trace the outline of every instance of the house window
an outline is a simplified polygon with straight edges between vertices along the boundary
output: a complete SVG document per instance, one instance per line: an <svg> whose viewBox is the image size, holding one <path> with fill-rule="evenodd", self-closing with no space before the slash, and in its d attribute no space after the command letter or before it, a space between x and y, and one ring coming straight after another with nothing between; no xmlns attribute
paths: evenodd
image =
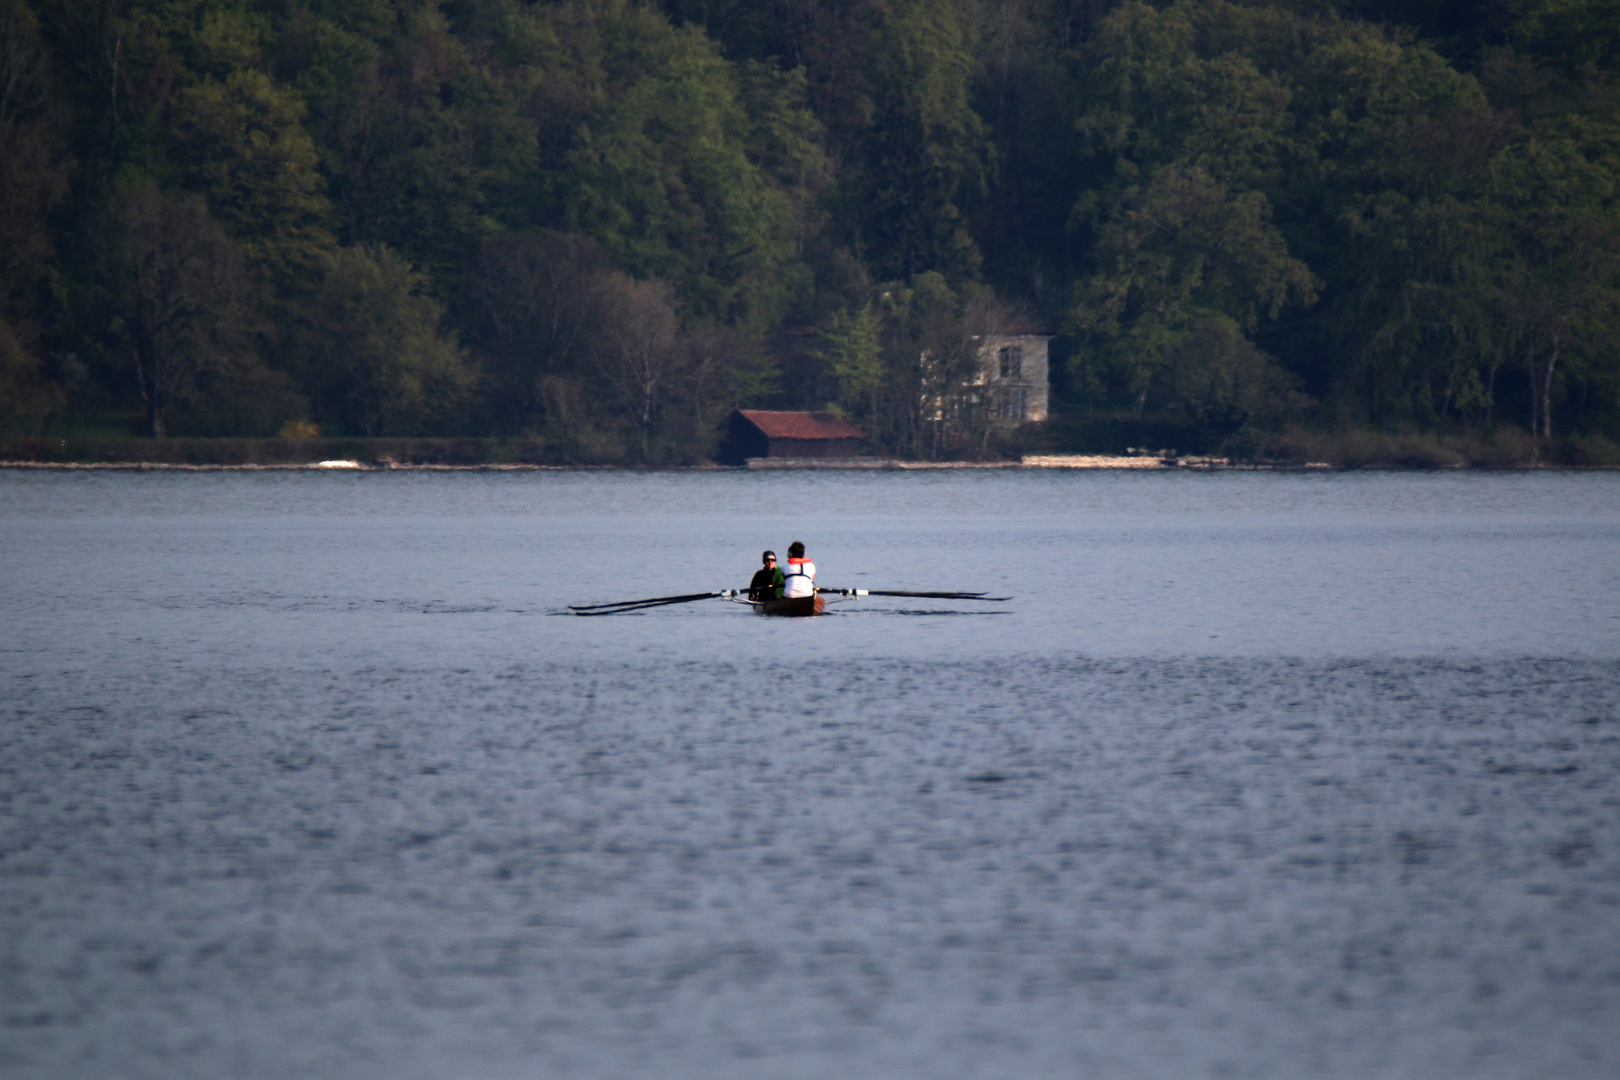
<svg viewBox="0 0 1620 1080"><path fill-rule="evenodd" d="M1007 419L1024 420L1027 415L1027 391L1023 388L1007 390L1002 399L1002 416Z"/></svg>
<svg viewBox="0 0 1620 1080"><path fill-rule="evenodd" d="M1005 379L1021 379L1023 375L1023 350L1021 346L1004 346L998 351L1000 378Z"/></svg>

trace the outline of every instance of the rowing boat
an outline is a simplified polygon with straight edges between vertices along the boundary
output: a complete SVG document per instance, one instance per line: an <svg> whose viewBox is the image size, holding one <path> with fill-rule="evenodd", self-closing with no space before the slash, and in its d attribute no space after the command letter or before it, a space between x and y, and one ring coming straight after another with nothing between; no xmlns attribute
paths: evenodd
<svg viewBox="0 0 1620 1080"><path fill-rule="evenodd" d="M789 598L781 598L764 601L750 601L751 605L757 614L766 615L803 617L820 615L824 613L826 601L824 596L818 594L810 596Z"/></svg>
<svg viewBox="0 0 1620 1080"><path fill-rule="evenodd" d="M966 600L996 602L1008 601L1011 597L990 597L981 592L872 590L847 588L834 589L818 587L812 596L757 601L746 598L746 590L726 589L690 594L587 605L569 605L570 612L582 616L597 616L638 613L652 609L710 599L721 598L735 603L748 605L759 614L798 617L822 615L829 600L839 600L870 596Z"/></svg>

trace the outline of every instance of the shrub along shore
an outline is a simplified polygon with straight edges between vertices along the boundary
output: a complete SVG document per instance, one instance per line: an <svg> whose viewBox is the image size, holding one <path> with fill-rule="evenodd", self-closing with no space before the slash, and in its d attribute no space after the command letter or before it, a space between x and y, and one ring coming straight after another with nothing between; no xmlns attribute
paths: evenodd
<svg viewBox="0 0 1620 1080"><path fill-rule="evenodd" d="M558 467L573 463L556 458L543 440L476 438L315 438L311 439L74 437L0 438L0 464L130 466L261 467L271 468L302 467L335 460L355 461L370 467L478 466L507 465Z"/></svg>
<svg viewBox="0 0 1620 1080"><path fill-rule="evenodd" d="M471 469L606 468L620 467L570 459L543 439L455 438L224 438L42 437L0 437L0 467L58 468L285 469L321 467L322 463L351 462L363 468ZM1225 447L1221 452L1188 457L1171 448L1102 449L1086 447L1040 447L1038 455L1022 455L1010 447L999 460L954 463L964 466L1011 465L1086 467L1140 467L1147 458L1199 468L1238 468L1439 469L1620 468L1620 447L1602 438L1569 439L1542 450L1514 429L1456 434L1389 433L1358 429L1337 433L1289 429ZM925 463L891 462L896 469ZM951 462L927 462L936 468Z"/></svg>

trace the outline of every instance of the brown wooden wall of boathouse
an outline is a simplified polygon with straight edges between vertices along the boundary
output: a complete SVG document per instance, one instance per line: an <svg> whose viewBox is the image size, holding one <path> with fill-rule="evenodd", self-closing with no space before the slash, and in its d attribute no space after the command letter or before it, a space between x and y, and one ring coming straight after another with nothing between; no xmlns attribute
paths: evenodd
<svg viewBox="0 0 1620 1080"><path fill-rule="evenodd" d="M846 458L860 455L866 448L866 434L846 419L832 412L797 412L754 410L737 410L732 414L719 459L730 464L741 464L750 458Z"/></svg>

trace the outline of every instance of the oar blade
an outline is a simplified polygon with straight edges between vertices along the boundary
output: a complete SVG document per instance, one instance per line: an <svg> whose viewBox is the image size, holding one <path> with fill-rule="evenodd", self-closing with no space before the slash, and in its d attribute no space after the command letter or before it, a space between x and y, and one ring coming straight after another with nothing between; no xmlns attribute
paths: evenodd
<svg viewBox="0 0 1620 1080"><path fill-rule="evenodd" d="M619 602L579 606L569 605L569 609L577 613L639 606L649 604L681 603L714 597L722 594L718 592L705 592L701 593L665 597L649 598Z"/></svg>
<svg viewBox="0 0 1620 1080"><path fill-rule="evenodd" d="M664 606L672 606L670 602L658 602L612 608L603 610L581 611L575 611L571 614L580 617L596 617L618 615L638 612Z"/></svg>

